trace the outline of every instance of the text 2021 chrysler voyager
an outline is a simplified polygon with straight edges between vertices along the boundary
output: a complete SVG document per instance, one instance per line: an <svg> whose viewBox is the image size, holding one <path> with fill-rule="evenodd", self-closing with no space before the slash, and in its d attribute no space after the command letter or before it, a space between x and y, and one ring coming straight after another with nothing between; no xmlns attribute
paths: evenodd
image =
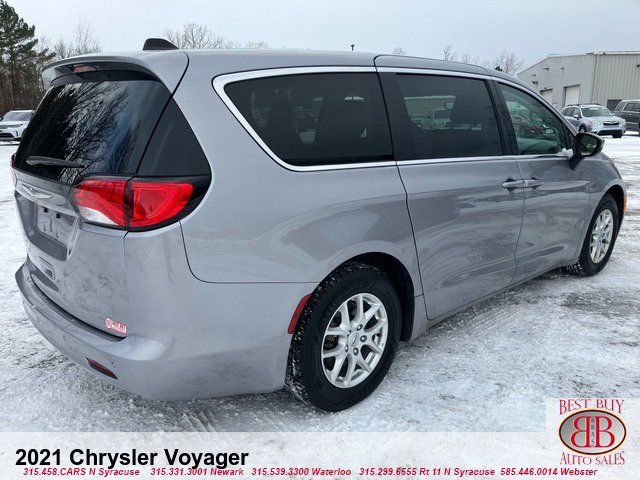
<svg viewBox="0 0 640 480"><path fill-rule="evenodd" d="M368 396L384 378L401 340L411 340L438 321L492 295L555 268L566 267L579 275L593 275L603 268L611 255L625 207L625 187L613 163L600 152L603 142L592 134L575 132L558 112L514 78L478 67L427 59L352 53L165 50L122 55L90 55L53 63L42 72L47 90L13 159L15 196L29 256L16 275L26 311L38 330L65 355L113 384L149 398L177 399L278 390L286 386L297 396L324 410L343 410ZM442 109L449 111L447 125L422 121Z"/></svg>

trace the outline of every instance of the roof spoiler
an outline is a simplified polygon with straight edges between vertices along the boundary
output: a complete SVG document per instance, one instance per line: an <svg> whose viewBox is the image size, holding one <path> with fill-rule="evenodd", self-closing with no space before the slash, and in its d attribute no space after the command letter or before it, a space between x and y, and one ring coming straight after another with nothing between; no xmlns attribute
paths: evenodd
<svg viewBox="0 0 640 480"><path fill-rule="evenodd" d="M148 38L145 42L143 46L143 51L158 50L178 50L178 47L173 44L166 39L158 38Z"/></svg>

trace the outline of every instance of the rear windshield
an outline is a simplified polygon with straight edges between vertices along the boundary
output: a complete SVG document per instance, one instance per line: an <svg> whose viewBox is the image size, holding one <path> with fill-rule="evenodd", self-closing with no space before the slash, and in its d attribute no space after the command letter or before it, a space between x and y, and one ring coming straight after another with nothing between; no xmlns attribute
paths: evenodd
<svg viewBox="0 0 640 480"><path fill-rule="evenodd" d="M34 175L64 183L72 183L80 177L92 174L134 174L155 125L170 97L170 93L162 83L145 74L134 72L90 72L62 77L55 82L47 92L25 132L14 163L15 168ZM83 166L78 168L39 164L28 160L31 156L46 157L73 162Z"/></svg>

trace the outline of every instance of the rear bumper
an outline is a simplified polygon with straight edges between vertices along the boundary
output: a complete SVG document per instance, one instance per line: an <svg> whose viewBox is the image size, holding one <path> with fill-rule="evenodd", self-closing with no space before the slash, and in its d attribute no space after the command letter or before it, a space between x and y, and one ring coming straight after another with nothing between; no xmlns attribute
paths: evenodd
<svg viewBox="0 0 640 480"><path fill-rule="evenodd" d="M118 338L86 324L60 308L45 295L33 281L26 263L16 273L16 280L22 295L25 309L32 322L44 337L66 356L99 378L126 390L150 399L177 400L247 393L269 392L283 388L290 337L286 332L292 309L283 305L298 296L306 287L299 284L237 284L229 285L200 283L206 292L195 292L195 296L206 295L209 300L208 314L198 318L193 318L194 309L185 307L185 317L172 319L156 318L157 322L168 322L162 334L142 335L133 332L125 338ZM88 357L111 370L118 378L113 379L92 369L87 362ZM243 315L247 301L254 297L257 302L249 306L254 311L259 306L259 315ZM171 292L158 295L158 304L164 299L174 303ZM236 318L228 314L234 310L240 315ZM260 303L267 297L274 300Z"/></svg>

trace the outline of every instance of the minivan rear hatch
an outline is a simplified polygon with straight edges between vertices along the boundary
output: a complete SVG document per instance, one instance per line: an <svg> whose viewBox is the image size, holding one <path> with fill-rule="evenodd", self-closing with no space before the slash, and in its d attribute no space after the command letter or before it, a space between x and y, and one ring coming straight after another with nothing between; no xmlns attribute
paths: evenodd
<svg viewBox="0 0 640 480"><path fill-rule="evenodd" d="M80 320L96 328L117 335L123 333L106 328L107 319L130 325L129 302L125 275L124 230L106 228L82 221L70 199L74 186L87 177L131 177L135 175L156 126L171 98L172 92L156 75L136 65L93 62L89 64L69 64L67 74L57 76L52 82L24 134L23 139L12 161L16 178L15 196L28 254L27 265L34 283L56 304ZM180 78L186 68L186 58L179 57L175 67ZM57 73L66 67L57 64Z"/></svg>

